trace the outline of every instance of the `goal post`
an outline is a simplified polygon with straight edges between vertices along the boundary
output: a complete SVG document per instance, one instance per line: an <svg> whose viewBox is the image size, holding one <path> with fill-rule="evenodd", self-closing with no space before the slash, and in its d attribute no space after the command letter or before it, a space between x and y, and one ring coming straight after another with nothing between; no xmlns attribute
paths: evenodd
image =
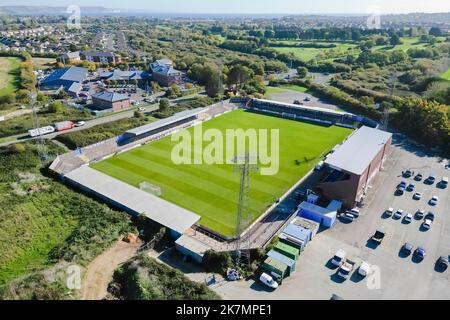
<svg viewBox="0 0 450 320"><path fill-rule="evenodd" d="M142 182L139 185L140 190L144 191L157 196L161 196L162 194L162 192L161 187L158 186L146 181Z"/></svg>

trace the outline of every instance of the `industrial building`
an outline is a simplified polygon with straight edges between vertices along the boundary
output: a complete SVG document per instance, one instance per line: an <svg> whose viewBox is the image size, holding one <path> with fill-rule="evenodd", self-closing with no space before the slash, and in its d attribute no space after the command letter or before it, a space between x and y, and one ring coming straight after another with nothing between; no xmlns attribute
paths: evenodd
<svg viewBox="0 0 450 320"><path fill-rule="evenodd" d="M331 199L336 199L342 201L345 207L351 208L362 203L371 182L382 168L387 158L392 141L392 134L387 132L364 126L357 130L344 141L334 149L332 153L328 155L324 161L323 173L323 177L316 189L317 193Z"/></svg>
<svg viewBox="0 0 450 320"><path fill-rule="evenodd" d="M57 70L50 74L50 75L40 82L40 90L45 91L56 91L62 88L67 92L75 92L81 90L81 84L87 77L88 69L79 67L75 67L71 67L61 68Z"/></svg>

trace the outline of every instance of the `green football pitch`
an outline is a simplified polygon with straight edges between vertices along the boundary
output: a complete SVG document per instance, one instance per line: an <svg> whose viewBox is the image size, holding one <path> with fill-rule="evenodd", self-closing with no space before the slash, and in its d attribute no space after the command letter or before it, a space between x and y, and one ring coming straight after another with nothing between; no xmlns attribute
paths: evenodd
<svg viewBox="0 0 450 320"><path fill-rule="evenodd" d="M139 188L140 182L149 182L160 187L162 191L162 198L200 215L200 224L226 236L235 236L239 189L239 173L233 170L233 164L174 164L171 159L172 148L179 142L172 142L171 136L162 139L105 160L92 165L93 168ZM324 126L259 114L242 110L236 110L203 123L202 131L213 128L223 132L227 129L279 129L279 171L274 175L262 175L257 170L250 175L250 223L257 219L267 208L316 165L320 160L318 156L335 146L351 133L350 129L334 126ZM194 132L194 127L187 129L190 133ZM204 146L210 143L203 142Z"/></svg>

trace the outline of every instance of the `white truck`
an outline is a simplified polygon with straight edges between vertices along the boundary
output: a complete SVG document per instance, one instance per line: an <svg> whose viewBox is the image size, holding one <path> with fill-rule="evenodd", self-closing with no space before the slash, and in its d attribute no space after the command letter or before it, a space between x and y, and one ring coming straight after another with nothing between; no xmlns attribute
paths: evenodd
<svg viewBox="0 0 450 320"><path fill-rule="evenodd" d="M52 126L51 126L40 127L42 128L33 129L28 131L30 137L37 137L37 136L49 134L55 132L55 128Z"/></svg>

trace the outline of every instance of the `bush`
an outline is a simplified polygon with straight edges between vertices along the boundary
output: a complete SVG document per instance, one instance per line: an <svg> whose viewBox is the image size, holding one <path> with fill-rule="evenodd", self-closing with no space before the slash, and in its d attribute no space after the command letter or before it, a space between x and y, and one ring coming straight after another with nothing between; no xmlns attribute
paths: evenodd
<svg viewBox="0 0 450 320"><path fill-rule="evenodd" d="M203 263L207 271L211 272L215 272L220 274L225 275L228 268L233 267L233 260L231 254L228 252L217 252L212 250L208 250L204 255L203 259Z"/></svg>
<svg viewBox="0 0 450 320"><path fill-rule="evenodd" d="M59 101L54 101L56 102L51 102L48 107L49 112L54 113L60 113L64 112L65 108L64 104L63 103Z"/></svg>

